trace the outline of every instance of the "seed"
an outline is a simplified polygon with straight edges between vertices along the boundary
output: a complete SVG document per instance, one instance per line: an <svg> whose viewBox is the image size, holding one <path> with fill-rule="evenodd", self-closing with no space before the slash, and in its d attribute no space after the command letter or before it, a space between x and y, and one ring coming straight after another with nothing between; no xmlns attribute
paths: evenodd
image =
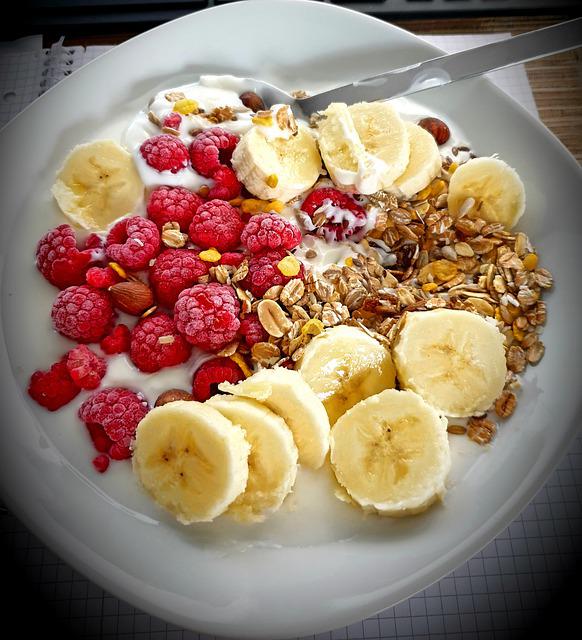
<svg viewBox="0 0 582 640"><path fill-rule="evenodd" d="M461 425L449 425L447 428L447 432L456 435L464 435L467 431L466 427L465 427Z"/></svg>
<svg viewBox="0 0 582 640"><path fill-rule="evenodd" d="M537 267L538 261L538 256L533 253L528 253L523 259L523 265L525 269L529 271L533 271Z"/></svg>
<svg viewBox="0 0 582 640"><path fill-rule="evenodd" d="M250 91L242 93L239 97L242 103L248 108L255 112L261 111L265 110L265 104L261 97L257 93Z"/></svg>
<svg viewBox="0 0 582 640"><path fill-rule="evenodd" d="M421 119L418 123L419 126L429 132L433 137L438 145L441 145L448 141L450 137L450 130L446 123L439 119L434 117L428 117Z"/></svg>
<svg viewBox="0 0 582 640"><path fill-rule="evenodd" d="M271 174L266 178L266 182L269 187L274 188L278 185L278 176L275 174Z"/></svg>

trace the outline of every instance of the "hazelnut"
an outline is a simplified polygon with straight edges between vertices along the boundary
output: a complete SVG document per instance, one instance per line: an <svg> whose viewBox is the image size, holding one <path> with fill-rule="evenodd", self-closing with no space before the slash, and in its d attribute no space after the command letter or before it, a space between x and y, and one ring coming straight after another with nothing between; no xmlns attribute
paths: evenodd
<svg viewBox="0 0 582 640"><path fill-rule="evenodd" d="M155 407L159 407L172 402L181 400L190 401L194 400L193 396L189 392L179 389L171 389L164 392L157 398L155 403Z"/></svg>
<svg viewBox="0 0 582 640"><path fill-rule="evenodd" d="M450 131L446 123L439 119L434 117L427 117L422 119L418 123L418 125L430 133L434 138L437 144L441 145L448 141L450 137Z"/></svg>
<svg viewBox="0 0 582 640"><path fill-rule="evenodd" d="M248 108L255 112L261 111L266 109L264 102L260 96L254 92L249 91L242 93L239 97L243 104Z"/></svg>

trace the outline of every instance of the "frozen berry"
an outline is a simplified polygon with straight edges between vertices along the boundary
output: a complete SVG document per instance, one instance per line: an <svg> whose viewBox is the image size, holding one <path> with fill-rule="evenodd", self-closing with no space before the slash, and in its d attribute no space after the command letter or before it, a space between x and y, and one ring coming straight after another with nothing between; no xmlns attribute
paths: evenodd
<svg viewBox="0 0 582 640"><path fill-rule="evenodd" d="M240 194L242 186L233 170L229 167L220 167L212 174L212 178L215 184L210 189L207 195L208 199L216 199L228 201L238 197Z"/></svg>
<svg viewBox="0 0 582 640"><path fill-rule="evenodd" d="M82 389L94 389L98 387L106 372L107 366L105 360L97 355L85 345L80 345L67 353L66 358L66 366L73 381Z"/></svg>
<svg viewBox="0 0 582 640"><path fill-rule="evenodd" d="M296 247L301 243L302 237L301 232L297 226L288 220L276 214L263 213L252 217L246 225L241 235L241 241L251 253L257 253L266 249L283 249L290 250Z"/></svg>
<svg viewBox="0 0 582 640"><path fill-rule="evenodd" d="M182 119L180 114L176 112L172 112L167 115L164 119L162 123L163 127L170 128L170 129L179 130Z"/></svg>
<svg viewBox="0 0 582 640"><path fill-rule="evenodd" d="M130 357L134 364L142 371L149 373L155 372L165 367L173 366L184 362L189 358L191 351L191 346L177 330L171 317L161 313L141 319L131 332Z"/></svg>
<svg viewBox="0 0 582 640"><path fill-rule="evenodd" d="M178 187L160 186L151 193L147 206L147 212L148 216L157 226L161 231L164 225L169 222L177 222L180 226L181 232L187 232L194 214L204 201L200 196L182 187Z"/></svg>
<svg viewBox="0 0 582 640"><path fill-rule="evenodd" d="M237 252L226 252L222 254L219 263L223 265L238 267L243 261L245 257L243 253Z"/></svg>
<svg viewBox="0 0 582 640"><path fill-rule="evenodd" d="M121 387L110 387L95 392L82 404L79 410L79 417L86 424L99 424L113 443L119 443L123 446L129 446L134 435L138 424L148 411L148 405L143 395Z"/></svg>
<svg viewBox="0 0 582 640"><path fill-rule="evenodd" d="M80 389L70 376L66 363L66 356L59 361L52 365L48 371L35 371L31 376L28 389L28 393L36 402L50 411L55 411L68 403L78 395Z"/></svg>
<svg viewBox="0 0 582 640"><path fill-rule="evenodd" d="M92 462L96 470L100 473L104 473L108 469L110 462L110 460L108 456L104 454L100 454L94 458Z"/></svg>
<svg viewBox="0 0 582 640"><path fill-rule="evenodd" d="M112 446L113 442L107 435L101 425L93 423L87 423L86 426L93 444L96 450L101 453L107 453Z"/></svg>
<svg viewBox="0 0 582 640"><path fill-rule="evenodd" d="M169 171L174 174L185 168L189 162L189 157L188 150L184 143L175 136L170 134L162 134L150 138L144 141L140 148L141 155L149 166L160 172L165 171Z"/></svg>
<svg viewBox="0 0 582 640"><path fill-rule="evenodd" d="M174 308L174 319L177 328L190 343L207 351L217 352L234 339L240 326L239 316L240 312L240 305L233 289L229 286L215 283L197 285L181 292Z"/></svg>
<svg viewBox="0 0 582 640"><path fill-rule="evenodd" d="M194 215L189 230L190 240L203 249L216 248L220 253L235 249L239 246L241 234L244 227L239 210L227 202L215 199L203 204Z"/></svg>
<svg viewBox="0 0 582 640"><path fill-rule="evenodd" d="M129 459L131 456L131 449L129 445L120 444L119 442L115 442L109 449L108 453L111 459L116 460L120 460Z"/></svg>
<svg viewBox="0 0 582 640"><path fill-rule="evenodd" d="M225 382L236 383L245 377L241 369L234 361L229 358L223 357L217 357L203 363L195 372L193 378L193 383L192 394L195 400L202 402L207 400L218 392L218 384Z"/></svg>
<svg viewBox="0 0 582 640"><path fill-rule="evenodd" d="M85 274L90 263L95 261L91 250L80 251L77 247L76 235L73 229L67 224L63 224L45 234L38 243L36 251L36 263L37 267L44 277L52 284L62 289L72 285L82 284L85 280Z"/></svg>
<svg viewBox="0 0 582 640"><path fill-rule="evenodd" d="M171 309L174 305L180 292L192 286L197 283L198 278L207 274L209 265L200 259L194 251L183 249L166 249L159 254L150 270L149 279L157 300L159 304Z"/></svg>
<svg viewBox="0 0 582 640"><path fill-rule="evenodd" d="M249 348L252 348L257 343L267 341L269 337L269 335L264 328L259 319L257 313L250 313L241 322L239 330L240 335L244 336L244 341Z"/></svg>
<svg viewBox="0 0 582 640"><path fill-rule="evenodd" d="M89 285L99 289L106 289L121 281L121 277L111 267L107 266L108 267L92 267L87 270L85 277L86 283Z"/></svg>
<svg viewBox="0 0 582 640"><path fill-rule="evenodd" d="M304 266L299 262L299 272L291 276L285 275L281 270L279 265L288 255L286 251L280 250L268 250L250 257L248 266L249 270L247 275L242 282L242 286L249 290L255 297L260 298L271 287L275 285L285 285L292 277L296 278L303 279L304 275Z"/></svg>
<svg viewBox="0 0 582 640"><path fill-rule="evenodd" d="M104 245L103 239L96 233L90 233L86 238L84 242L84 249L90 249L94 251L98 251L103 249Z"/></svg>
<svg viewBox="0 0 582 640"><path fill-rule="evenodd" d="M439 119L434 117L427 117L422 119L418 122L418 126L424 129L432 135L438 145L442 145L448 141L450 137L450 131L446 123Z"/></svg>
<svg viewBox="0 0 582 640"><path fill-rule="evenodd" d="M306 213L311 219L310 231L319 236L324 237L328 241L360 240L366 229L368 221L366 211L349 195L332 188L325 187L316 189L309 194L301 206L301 210Z"/></svg>
<svg viewBox="0 0 582 640"><path fill-rule="evenodd" d="M203 131L196 136L192 142L189 149L192 165L199 174L205 177L212 177L214 172L221 166L225 166L230 162L232 154L239 140L238 136L226 131L219 127L213 127Z"/></svg>
<svg viewBox="0 0 582 640"><path fill-rule="evenodd" d="M110 355L128 352L130 344L130 329L124 324L119 324L113 328L111 332L100 341L100 346L104 353Z"/></svg>
<svg viewBox="0 0 582 640"><path fill-rule="evenodd" d="M151 260L158 254L160 247L160 233L154 222L140 216L132 216L121 220L114 225L109 232L106 241L106 253L109 259L130 270L138 270L146 268Z"/></svg>
<svg viewBox="0 0 582 640"><path fill-rule="evenodd" d="M86 285L80 286L72 286L60 292L53 305L51 315L54 328L64 336L78 342L85 343L97 342L106 335L112 324L114 316L113 308L108 292Z"/></svg>

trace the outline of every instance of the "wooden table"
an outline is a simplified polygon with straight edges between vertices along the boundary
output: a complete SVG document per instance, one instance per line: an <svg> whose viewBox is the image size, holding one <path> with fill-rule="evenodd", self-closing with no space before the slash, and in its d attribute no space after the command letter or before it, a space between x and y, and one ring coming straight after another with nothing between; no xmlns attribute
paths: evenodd
<svg viewBox="0 0 582 640"><path fill-rule="evenodd" d="M526 64L527 72L541 120L562 142L582 165L582 48ZM539 17L535 16L524 16L419 20L398 20L393 23L418 35L492 33L507 32L516 34L564 21L568 17L556 15ZM75 39L65 39L68 45L118 44L137 34L135 33L121 33L103 36L97 35Z"/></svg>

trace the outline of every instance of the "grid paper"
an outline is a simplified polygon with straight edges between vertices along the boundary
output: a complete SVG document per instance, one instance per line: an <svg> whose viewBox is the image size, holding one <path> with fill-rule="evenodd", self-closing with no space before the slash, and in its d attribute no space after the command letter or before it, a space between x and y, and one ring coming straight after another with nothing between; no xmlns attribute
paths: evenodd
<svg viewBox="0 0 582 640"><path fill-rule="evenodd" d="M471 640L478 639L509 640L529 631L556 597L561 597L582 557L582 434L577 436L564 459L529 505L510 525L479 553L435 584L405 601L368 619L331 632L305 637L311 640L382 640L386 639ZM28 581L32 594L40 596L75 637L87 640L208 640L215 637L185 630L145 613L114 597L71 568L51 552L10 513L3 509L0 513L0 538L3 548L13 554ZM33 94L38 76L37 64L41 53L37 51L20 58L12 74L24 79L23 89L10 105L3 104L8 64L0 60L0 117L12 116L26 105L25 97ZM518 66L491 74L491 79L536 115L537 111L524 68ZM508 34L470 36L429 36L427 40L451 52L498 39ZM77 54L74 69L109 47L89 47L82 55ZM559 630L559 620L554 620L555 630Z"/></svg>

